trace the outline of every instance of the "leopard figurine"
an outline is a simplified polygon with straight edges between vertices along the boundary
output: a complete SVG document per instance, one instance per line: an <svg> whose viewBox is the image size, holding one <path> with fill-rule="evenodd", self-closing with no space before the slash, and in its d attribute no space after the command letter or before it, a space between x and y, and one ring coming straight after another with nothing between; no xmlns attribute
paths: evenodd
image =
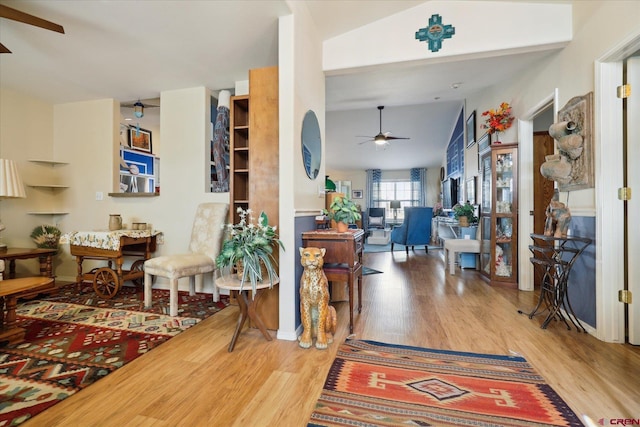
<svg viewBox="0 0 640 427"><path fill-rule="evenodd" d="M325 248L308 247L299 249L301 257L301 263L304 269L300 283L300 307L303 332L299 339L299 346L303 348L310 348L313 343L313 338L317 338L315 345L317 349L326 349L329 343L333 343L333 336L336 330L336 312L333 306L329 305L329 292L328 281L323 270Z"/></svg>

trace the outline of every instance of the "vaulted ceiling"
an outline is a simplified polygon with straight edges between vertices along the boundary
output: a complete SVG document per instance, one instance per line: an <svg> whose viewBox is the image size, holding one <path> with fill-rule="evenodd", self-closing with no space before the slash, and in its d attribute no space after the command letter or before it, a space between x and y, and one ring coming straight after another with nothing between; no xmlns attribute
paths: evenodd
<svg viewBox="0 0 640 427"><path fill-rule="evenodd" d="M287 1L150 1L2 0L2 4L65 26L65 35L0 18L0 42L14 53L0 55L0 88L9 88L33 95L53 104L114 97L121 102L158 97L161 91L204 85L215 91L234 87L234 82L247 79L247 69L277 65L278 17L289 14ZM440 161L456 115L468 94L493 84L511 73L517 73L549 52L533 52L524 54L427 64L393 64L328 75L326 83L326 164L328 169L364 169L370 167L393 169L428 165ZM424 3L420 1L336 1L305 1L324 41ZM361 144L357 135L375 135L379 129L378 105L384 105L383 131L391 130L394 135L412 137L383 151ZM456 90L450 86L454 83L462 83Z"/></svg>

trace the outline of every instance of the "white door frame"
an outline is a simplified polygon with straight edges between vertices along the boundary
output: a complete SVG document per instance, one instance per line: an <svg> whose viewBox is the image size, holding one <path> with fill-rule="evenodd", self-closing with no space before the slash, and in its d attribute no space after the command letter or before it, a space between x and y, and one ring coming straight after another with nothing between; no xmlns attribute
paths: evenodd
<svg viewBox="0 0 640 427"><path fill-rule="evenodd" d="M625 343L624 305L617 301L618 290L624 287L624 249L622 243L624 234L623 223L623 202L617 199L617 189L623 185L622 167L623 157L623 120L622 101L616 97L616 87L623 84L623 61L640 48L640 34L636 34L616 46L595 61L594 132L596 191L596 336L603 341Z"/></svg>
<svg viewBox="0 0 640 427"><path fill-rule="evenodd" d="M559 108L558 103L558 89L556 89L518 119L518 137L519 143L518 180L519 184L518 191L518 234L519 238L518 247L518 284L519 290L528 291L534 291L534 272L533 265L529 260L531 255L529 249L530 241L528 237L533 231L533 217L528 213L534 209L533 178L533 119L553 102L554 116L554 122Z"/></svg>

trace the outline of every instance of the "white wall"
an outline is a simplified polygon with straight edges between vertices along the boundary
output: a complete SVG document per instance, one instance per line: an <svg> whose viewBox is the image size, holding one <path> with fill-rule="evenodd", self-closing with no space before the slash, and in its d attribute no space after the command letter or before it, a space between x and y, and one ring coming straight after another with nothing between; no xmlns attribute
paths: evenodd
<svg viewBox="0 0 640 427"><path fill-rule="evenodd" d="M279 322L278 339L296 340L295 314L299 308L295 305L297 289L295 274L297 255L294 216L315 214L324 207L324 199L318 197L318 184L324 185L324 168L325 103L324 75L322 71L322 44L315 30L315 25L303 2L290 1L288 4L294 14L279 18L279 81L280 169L279 208L280 223L278 227L280 238L287 250L280 252L279 264L281 280L279 290ZM323 143L321 167L317 179L311 180L307 177L302 160L301 135L304 116L308 110L313 110L317 115Z"/></svg>
<svg viewBox="0 0 640 427"><path fill-rule="evenodd" d="M33 247L29 234L36 225L54 222L64 232L107 228L109 214L118 213L122 215L124 224L139 221L150 223L164 234L164 244L159 246L155 256L187 251L193 217L197 204L210 201L228 203L229 193L205 193L205 184L208 174L209 127L210 115L210 91L203 87L162 92L161 130L162 137L161 178L162 185L160 197L130 198L114 198L106 195L115 190L118 152L120 114L117 101L110 99L64 104L54 106L18 93L3 90L1 94L2 108L0 114L2 129L0 148L2 155L17 160L26 183L48 181L69 185L69 189L59 190L52 196L42 190L27 187L27 199L2 202L2 218L8 227L5 242L12 246ZM75 280L76 270L75 260L68 254L68 246L64 246L55 261L56 275L63 280ZM57 209L68 211L68 215L52 217L25 215L26 211L48 209L49 205ZM26 162L32 158L59 160L70 164L52 167ZM38 272L37 262L22 261L17 263L19 275L22 271ZM211 280L206 280L203 291L213 291ZM104 192L104 201L95 200L97 191ZM167 287L167 283L158 278L156 286ZM100 263L88 261L86 267ZM187 289L185 280L180 286ZM18 142L15 135L23 135Z"/></svg>

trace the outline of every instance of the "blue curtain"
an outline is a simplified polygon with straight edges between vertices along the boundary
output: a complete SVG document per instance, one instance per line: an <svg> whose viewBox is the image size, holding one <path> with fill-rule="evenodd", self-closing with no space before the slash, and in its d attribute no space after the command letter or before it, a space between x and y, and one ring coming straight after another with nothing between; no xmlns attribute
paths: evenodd
<svg viewBox="0 0 640 427"><path fill-rule="evenodd" d="M426 199L427 177L427 172L426 168L412 168L410 171L410 177L412 184L413 191L417 193L415 198L413 199L418 200L418 206L426 206Z"/></svg>
<svg viewBox="0 0 640 427"><path fill-rule="evenodd" d="M366 169L367 177L367 185L368 203L367 207L369 208L378 206L374 202L379 199L379 191L382 174L381 169Z"/></svg>

